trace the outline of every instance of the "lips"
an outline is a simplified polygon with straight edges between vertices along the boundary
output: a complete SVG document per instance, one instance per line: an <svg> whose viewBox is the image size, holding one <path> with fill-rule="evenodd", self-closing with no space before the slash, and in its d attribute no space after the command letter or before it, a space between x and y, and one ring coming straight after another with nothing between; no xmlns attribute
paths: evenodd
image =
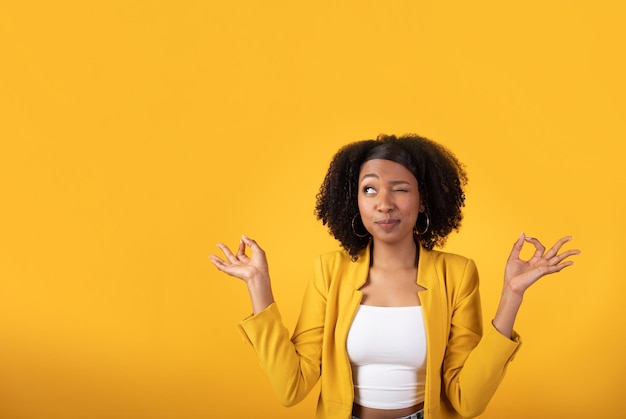
<svg viewBox="0 0 626 419"><path fill-rule="evenodd" d="M391 229L393 228L400 223L400 221L396 219L385 219L383 220L375 221L375 224L379 226L384 229Z"/></svg>

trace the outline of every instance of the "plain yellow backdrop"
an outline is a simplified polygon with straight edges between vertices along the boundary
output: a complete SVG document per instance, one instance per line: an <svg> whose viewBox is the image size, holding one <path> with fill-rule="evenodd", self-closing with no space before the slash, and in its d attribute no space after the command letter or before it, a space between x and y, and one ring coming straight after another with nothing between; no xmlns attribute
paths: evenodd
<svg viewBox="0 0 626 419"><path fill-rule="evenodd" d="M621 417L626 368L624 252L626 97L624 49L626 8L620 1L321 1L58 1L0 2L0 417L4 419L197 418L312 418L317 393L290 410L279 406L250 348L241 342L234 326L250 309L244 285L217 272L206 258L219 240L235 246L242 232L258 240L268 253L276 296L289 328L293 327L314 256L338 246L312 215L316 194L332 154L343 144L384 134L418 133L445 144L466 164L470 179L463 228L451 236L445 249L474 258L479 266L485 316L489 320L497 304L503 265L513 242L522 230L549 243L569 233L583 252L573 267L541 281L528 293L516 327L525 343L483 418Z"/></svg>

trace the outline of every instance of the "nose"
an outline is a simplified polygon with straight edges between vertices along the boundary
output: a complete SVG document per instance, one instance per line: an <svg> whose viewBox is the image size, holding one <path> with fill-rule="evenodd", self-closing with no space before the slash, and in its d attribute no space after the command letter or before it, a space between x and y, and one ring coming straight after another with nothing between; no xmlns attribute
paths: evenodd
<svg viewBox="0 0 626 419"><path fill-rule="evenodd" d="M385 190L381 190L377 195L378 200L377 201L377 210L383 212L389 212L394 208L394 204L392 194Z"/></svg>

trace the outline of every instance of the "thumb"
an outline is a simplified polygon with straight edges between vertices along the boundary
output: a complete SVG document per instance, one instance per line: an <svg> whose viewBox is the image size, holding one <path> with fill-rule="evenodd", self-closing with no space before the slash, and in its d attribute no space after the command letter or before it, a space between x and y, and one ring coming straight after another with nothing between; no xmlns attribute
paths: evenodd
<svg viewBox="0 0 626 419"><path fill-rule="evenodd" d="M510 261L519 259L519 256L521 251L524 244L525 237L525 233L523 231L514 244L509 257L508 260Z"/></svg>
<svg viewBox="0 0 626 419"><path fill-rule="evenodd" d="M255 240L251 239L245 235L242 235L242 241L254 252L264 253L262 249L257 243Z"/></svg>

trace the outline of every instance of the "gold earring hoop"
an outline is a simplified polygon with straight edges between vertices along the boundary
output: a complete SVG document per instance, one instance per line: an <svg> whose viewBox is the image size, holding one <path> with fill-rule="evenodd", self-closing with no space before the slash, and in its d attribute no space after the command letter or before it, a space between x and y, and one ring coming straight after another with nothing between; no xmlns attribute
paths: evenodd
<svg viewBox="0 0 626 419"><path fill-rule="evenodd" d="M414 233L417 235L421 235L425 234L428 230L430 225L430 222L428 214L425 212L422 213L426 216L426 227L423 232L418 231L417 223L417 219L416 222L416 224L414 229Z"/></svg>
<svg viewBox="0 0 626 419"><path fill-rule="evenodd" d="M354 235L360 238L364 238L369 236L369 231L368 233L366 229L366 234L358 234L355 228L355 221L359 214L356 214L353 218L351 224Z"/></svg>

